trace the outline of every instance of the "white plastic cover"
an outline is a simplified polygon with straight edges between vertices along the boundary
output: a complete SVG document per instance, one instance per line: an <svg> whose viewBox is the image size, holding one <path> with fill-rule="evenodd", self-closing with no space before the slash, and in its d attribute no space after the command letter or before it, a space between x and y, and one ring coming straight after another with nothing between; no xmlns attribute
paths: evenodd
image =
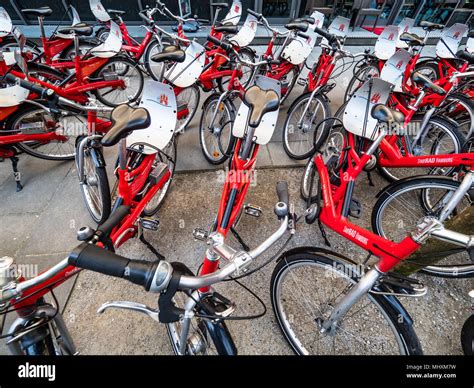
<svg viewBox="0 0 474 388"><path fill-rule="evenodd" d="M1 7L0 8L0 37L2 37L6 36L12 32L13 26L11 19L5 8Z"/></svg>
<svg viewBox="0 0 474 388"><path fill-rule="evenodd" d="M400 35L407 32L410 33L414 25L415 21L415 20L411 18L406 17L398 24L399 30L399 37L401 36ZM408 46L405 42L401 41L398 37L397 46L397 48L408 48Z"/></svg>
<svg viewBox="0 0 474 388"><path fill-rule="evenodd" d="M289 62L294 65L298 65L304 62L311 52L312 48L304 39L299 37L294 39L286 46L282 52L281 56Z"/></svg>
<svg viewBox="0 0 474 388"><path fill-rule="evenodd" d="M166 79L175 85L184 88L193 85L199 77L205 65L205 47L194 41L185 49L186 57L184 62L174 64L165 74L165 79Z"/></svg>
<svg viewBox="0 0 474 388"><path fill-rule="evenodd" d="M249 13L243 25L240 29L236 35L230 38L230 42L240 47L244 47L249 45L252 42L256 35L258 24L257 18Z"/></svg>
<svg viewBox="0 0 474 388"><path fill-rule="evenodd" d="M377 137L378 131L377 132L378 121L372 117L371 113L374 106L380 104L386 104L390 94L392 85L389 83L379 78L373 78L365 83L356 91L347 104L343 116L343 124L345 129L355 135L367 138L373 140Z"/></svg>
<svg viewBox="0 0 474 388"><path fill-rule="evenodd" d="M89 0L90 8L92 12L99 22L108 22L112 19L108 13L103 5L102 5L100 0Z"/></svg>
<svg viewBox="0 0 474 388"><path fill-rule="evenodd" d="M474 54L474 38L468 38L466 45L466 51L472 54L473 52Z"/></svg>
<svg viewBox="0 0 474 388"><path fill-rule="evenodd" d="M228 12L224 19L222 20L222 24L228 24L237 25L240 21L242 14L242 4L240 0L234 0L232 3Z"/></svg>
<svg viewBox="0 0 474 388"><path fill-rule="evenodd" d="M438 57L443 58L454 58L456 53L457 52L463 36L467 33L468 29L468 25L457 23L450 27L446 28L442 31L440 39L437 44L436 49L436 53Z"/></svg>
<svg viewBox="0 0 474 388"><path fill-rule="evenodd" d="M337 36L345 38L348 34L349 30L350 19L341 16L337 16L333 21L328 28L328 32ZM327 45L328 45L327 39L323 38L321 42L322 44Z"/></svg>
<svg viewBox="0 0 474 388"><path fill-rule="evenodd" d="M404 49L400 49L391 57L386 61L382 69L380 76L381 79L390 83L394 86L394 91L399 92L403 91L402 87L402 83L405 70L409 61L410 61L411 57L410 53Z"/></svg>
<svg viewBox="0 0 474 388"><path fill-rule="evenodd" d="M324 16L321 12L314 11L311 15L315 20L315 24L309 24L308 30L304 33L309 36L307 38L297 37L286 46L282 53L283 58L284 58L293 64L298 65L302 63L308 58L312 51L316 43L317 38L318 34L314 32L314 27L321 27L324 22Z"/></svg>
<svg viewBox="0 0 474 388"><path fill-rule="evenodd" d="M20 86L15 84L16 85L9 85L3 88L0 85L0 107L9 107L18 105L28 98L29 92L27 89L25 89ZM7 66L11 66L17 63L18 58L23 61L18 49L17 51L5 52L3 53L4 59Z"/></svg>
<svg viewBox="0 0 474 388"><path fill-rule="evenodd" d="M25 100L26 100L29 94L28 90L23 88L17 84L3 88L0 87L0 107L9 107L16 106L20 104Z"/></svg>
<svg viewBox="0 0 474 388"><path fill-rule="evenodd" d="M144 85L144 89L140 104L139 106L147 109L151 118L151 124L148 128L132 132L127 138L127 146L129 147L134 144L139 143L146 143L161 150L168 145L173 135L177 121L177 103L173 88L171 85L155 81L151 79L147 79ZM158 152L154 148L145 146L144 153L150 154Z"/></svg>
<svg viewBox="0 0 474 388"><path fill-rule="evenodd" d="M396 53L396 47L399 35L399 26L388 25L390 26L385 27L383 31L379 36L377 40L375 45L374 52L377 58L381 60L387 60Z"/></svg>
<svg viewBox="0 0 474 388"><path fill-rule="evenodd" d="M121 51L122 43L122 34L119 26L115 22L109 21L110 29L109 33L106 39L103 43L98 46L91 49L90 52L94 56L102 58L109 58L114 56Z"/></svg>
<svg viewBox="0 0 474 388"><path fill-rule="evenodd" d="M265 145L271 140L278 119L279 109L275 111L266 113L263 117L260 124L255 131L255 142L260 145ZM249 112L249 108L242 102L239 107L232 131L234 136L238 138L243 138L247 129L247 124ZM264 90L274 90L281 99L281 85L279 81L271 78L260 75L255 77L255 85L257 85Z"/></svg>

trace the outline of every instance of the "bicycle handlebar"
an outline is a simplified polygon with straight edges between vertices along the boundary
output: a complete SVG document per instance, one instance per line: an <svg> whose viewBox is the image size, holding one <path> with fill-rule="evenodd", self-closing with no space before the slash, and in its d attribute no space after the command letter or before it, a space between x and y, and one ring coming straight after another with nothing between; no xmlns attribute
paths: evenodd
<svg viewBox="0 0 474 388"><path fill-rule="evenodd" d="M337 42L338 42L337 37L337 36L326 31L318 27L315 27L314 29L314 33L315 32L323 37L332 45Z"/></svg>
<svg viewBox="0 0 474 388"><path fill-rule="evenodd" d="M89 243L82 243L72 252L67 260L69 264L81 268L90 270L111 276L125 279L142 286L149 292L158 293L167 288L175 270L169 262L163 261L155 261L131 260ZM223 280L234 273L240 274L250 263L273 245L288 230L288 187L286 182L278 182L277 191L280 201L275 208L275 212L279 215L278 211L285 207L286 211L279 216L282 221L278 230L257 247L249 252L241 251L236 251L217 238L213 246L220 256L229 263L212 274L201 276L185 276L179 273L179 289L196 289L208 286Z"/></svg>
<svg viewBox="0 0 474 388"><path fill-rule="evenodd" d="M240 63L250 67L257 67L266 64L279 64L281 61L271 59L269 58L262 61L256 62L251 62L243 58L235 49L232 44L222 41L208 34L207 40L212 43L219 47L223 48L227 54L233 53Z"/></svg>
<svg viewBox="0 0 474 388"><path fill-rule="evenodd" d="M51 89L46 89L36 85L30 82L20 78L8 72L3 78L5 80L14 83L18 84L22 87L38 95L41 99L45 99L51 101L57 100L58 97L56 95Z"/></svg>

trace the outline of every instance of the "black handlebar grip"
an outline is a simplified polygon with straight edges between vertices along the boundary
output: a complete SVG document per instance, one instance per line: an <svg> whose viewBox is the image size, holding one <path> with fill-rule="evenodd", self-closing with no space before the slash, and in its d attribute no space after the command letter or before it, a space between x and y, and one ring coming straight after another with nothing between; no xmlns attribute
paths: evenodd
<svg viewBox="0 0 474 388"><path fill-rule="evenodd" d="M215 45L220 47L224 49L227 52L229 52L233 50L233 48L231 44L224 42L210 35L208 35L207 40Z"/></svg>
<svg viewBox="0 0 474 388"><path fill-rule="evenodd" d="M57 97L51 89L46 89L38 86L32 83L15 76L12 74L8 74L3 78L9 82L18 83L22 87L36 94L38 94L41 99L53 100Z"/></svg>
<svg viewBox="0 0 474 388"><path fill-rule="evenodd" d="M109 217L109 218L100 225L98 227L96 232L100 237L104 236L108 236L112 231L114 227L118 225L122 220L125 217L129 214L130 210L129 206L122 205L115 210Z"/></svg>
<svg viewBox="0 0 474 388"><path fill-rule="evenodd" d="M256 17L259 22L261 20L263 15L254 11L250 9L247 9L247 12L253 16Z"/></svg>
<svg viewBox="0 0 474 388"><path fill-rule="evenodd" d="M328 32L318 27L314 27L314 32L318 33L318 34L327 39L329 43L332 43L337 39L335 35L331 34Z"/></svg>
<svg viewBox="0 0 474 388"><path fill-rule="evenodd" d="M89 270L110 276L127 279L131 282L142 286L149 289L157 267L157 262L139 261L134 261L94 245L86 243L82 243L72 251L68 258L68 263L73 266L80 268Z"/></svg>
<svg viewBox="0 0 474 388"><path fill-rule="evenodd" d="M279 201L287 205L288 207L289 203L289 198L288 185L286 181L279 181L277 184L276 189Z"/></svg>
<svg viewBox="0 0 474 388"><path fill-rule="evenodd" d="M298 32L297 35L298 36L304 39L309 39L309 35L306 34L302 32Z"/></svg>

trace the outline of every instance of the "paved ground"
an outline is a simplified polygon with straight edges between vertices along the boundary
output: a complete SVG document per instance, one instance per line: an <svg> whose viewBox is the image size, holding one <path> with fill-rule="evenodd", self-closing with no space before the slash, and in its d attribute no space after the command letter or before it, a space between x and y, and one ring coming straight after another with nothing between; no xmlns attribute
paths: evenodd
<svg viewBox="0 0 474 388"><path fill-rule="evenodd" d="M9 162L0 163L0 215L0 254L14 256L19 263L37 264L41 270L59 261L76 245L75 232L80 226L91 224L81 198L73 164L48 162L22 156L20 165L25 189L19 193L15 193ZM102 302L115 299L131 300L156 306L156 296L147 294L140 288L119 280L83 271L75 281L70 281L58 289L58 296L67 322L78 349L83 354L170 354L170 349L164 328L144 316L122 311L110 311L99 317L95 312ZM211 169L199 152L196 118L180 140L178 149L179 171L160 215L161 226L158 232L146 234L150 241L171 261L182 261L195 271L201 262L205 248L203 243L193 240L191 231L197 227L208 228L215 216L222 184L216 171L202 171ZM429 294L421 299L403 301L415 321L415 326L425 352L429 354L460 354L459 335L462 324L469 313L467 293L473 286L472 281L445 281L420 275L420 279L429 286ZM289 181L292 199L300 213L304 205L297 194L302 170L286 157L280 142L280 124L272 142L259 156L256 186L251 188L247 200L264 208L264 216L258 219L244 216L239 228L243 237L250 246L256 245L272 232L277 225L272 209L275 202L274 186L279 179ZM229 325L241 354L285 354L291 352L279 332L270 310L265 317L254 321L233 322ZM357 222L367 226L375 195L386 183L376 175L374 187L370 187L363 176L358 183L356 196L364 205L364 216ZM216 288L237 303L239 314L255 312L259 307L251 296L238 286L229 283ZM243 281L269 304L269 281L273 265ZM291 241L291 246L313 245L324 246L317 227L299 223L298 235ZM337 236L330 234L331 241L336 250L357 261L363 260L364 253ZM149 252L138 242L130 241L119 253L135 258L151 258ZM345 84L342 76L331 94L334 109L338 106ZM294 100L301 90L297 88L289 101ZM281 110L280 121L284 120L285 109ZM0 353L7 352L2 342ZM113 159L113 150L107 157Z"/></svg>

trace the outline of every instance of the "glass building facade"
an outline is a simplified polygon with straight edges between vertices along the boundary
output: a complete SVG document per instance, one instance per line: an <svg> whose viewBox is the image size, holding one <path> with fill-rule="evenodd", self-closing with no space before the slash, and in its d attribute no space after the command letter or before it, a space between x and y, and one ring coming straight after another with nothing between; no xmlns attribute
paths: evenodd
<svg viewBox="0 0 474 388"><path fill-rule="evenodd" d="M371 0L241 0L244 11L242 21L245 20L246 9L250 8L262 13L275 24L285 23L293 18L310 14L314 9L324 13L328 20L337 15L349 17L354 28L362 26L396 24L404 17L414 18L418 24L422 19L449 25L457 22L464 23L470 23L474 9L474 0ZM37 24L36 18L25 16L19 11L23 8L34 8L49 5L55 13L45 19L47 24L70 23L70 17L66 11L69 3L75 6L84 22L93 22L94 18L89 8L89 0L1 0L0 5L4 6L16 24ZM141 24L141 20L138 15L138 11L154 4L154 0L102 0L103 5L107 8L120 9L126 11L124 18L129 24ZM213 15L211 0L164 0L165 4L175 13L179 15L179 1L191 6L191 14L203 19L210 19ZM161 17L164 23L172 23ZM225 1L230 4L231 0Z"/></svg>

